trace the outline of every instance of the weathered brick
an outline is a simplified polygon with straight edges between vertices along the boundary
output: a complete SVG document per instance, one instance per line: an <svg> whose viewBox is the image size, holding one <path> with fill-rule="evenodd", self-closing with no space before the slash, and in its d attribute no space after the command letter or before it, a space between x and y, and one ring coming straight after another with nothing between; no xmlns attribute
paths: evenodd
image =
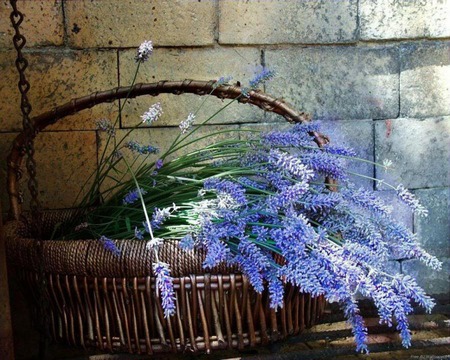
<svg viewBox="0 0 450 360"><path fill-rule="evenodd" d="M250 78L257 67L260 59L260 54L258 50L241 48L235 49L191 49L187 51L179 49L157 49L149 60L141 66L137 82L153 82L161 80L182 80L186 78L200 80L206 80L217 79L222 76L232 76L234 81L240 80L244 84ZM181 120L185 119L190 112L195 112L206 98L190 94L182 95L161 95L156 98L142 97L132 101L124 108L122 122L122 126L133 127L140 121L140 115L144 113L150 105L158 101L162 104L164 114L153 126L177 126ZM236 103L230 106L212 120L212 123L227 123L256 121L264 116L263 112L251 106ZM120 51L119 55L120 65L120 83L127 86L131 83L136 67L133 60L135 51ZM201 122L227 104L229 100L223 101L213 97L209 97L197 115L197 123Z"/></svg>
<svg viewBox="0 0 450 360"><path fill-rule="evenodd" d="M63 21L62 4L61 0L50 1L46 0L27 0L23 1L19 1L17 5L19 11L23 13L24 17L24 21L21 25L21 32L27 39L26 47L50 45L62 45L64 38L64 28ZM2 19L0 23L0 48L13 48L12 38L14 33L9 17L12 11L11 5L9 0L0 0L0 19Z"/></svg>
<svg viewBox="0 0 450 360"><path fill-rule="evenodd" d="M278 50L267 50L266 55L266 64L278 72L278 76L266 85L269 93L280 95L300 109L310 113L316 118L331 119L364 119L396 117L398 113L398 94L399 78L398 50L394 48L324 47L296 48Z"/></svg>
<svg viewBox="0 0 450 360"><path fill-rule="evenodd" d="M427 251L436 256L445 257L450 257L450 227L449 223L450 215L450 188L442 188L440 189L425 189L415 190L414 193L423 205L428 209L429 213L428 217L415 217L414 222L415 231L418 235L421 243Z"/></svg>
<svg viewBox="0 0 450 360"><path fill-rule="evenodd" d="M433 295L442 294L450 294L450 281L449 277L450 271L450 259L444 258L440 259L443 263L442 270L440 271L433 270L426 266L421 262L417 260L411 260L402 262L402 269L403 273L413 276L421 287L429 294Z"/></svg>
<svg viewBox="0 0 450 360"><path fill-rule="evenodd" d="M57 52L35 52L27 54L30 64L26 73L31 85L29 98L33 108L32 116L36 115L69 101L73 98L87 95L94 91L105 90L117 86L117 61L115 52L95 51L91 52L87 51L59 51ZM0 68L2 72L2 80L0 84L0 107L3 111L0 117L0 130L9 131L21 129L22 123L19 106L20 102L19 92L17 88L18 75L14 65L14 53L10 52L0 52ZM59 124L54 125L51 129L94 129L94 119L101 117L111 117L118 105L110 104L103 104L69 117Z"/></svg>
<svg viewBox="0 0 450 360"><path fill-rule="evenodd" d="M307 44L316 43L334 43L351 42L356 40L357 20L357 0L331 1L322 0L316 1L248 1L240 0L238 1L219 1L220 16L219 25L219 42L226 44L259 44L300 43Z"/></svg>
<svg viewBox="0 0 450 360"><path fill-rule="evenodd" d="M392 0L361 0L359 6L359 12L361 39L368 40L422 38L433 38L446 37L450 36L450 1Z"/></svg>
<svg viewBox="0 0 450 360"><path fill-rule="evenodd" d="M77 1L66 1L65 6L68 38L71 46L84 48L95 47L135 47L145 40L152 40L155 45L168 45L172 46L191 45L211 45L214 41L215 15L215 3L211 1L187 1L181 0L171 1L149 0L112 0L108 1L102 0L81 0Z"/></svg>
<svg viewBox="0 0 450 360"><path fill-rule="evenodd" d="M429 117L445 115L450 115L450 42L413 44L409 44L402 47L401 52L400 95L401 99L401 115L407 117Z"/></svg>
<svg viewBox="0 0 450 360"><path fill-rule="evenodd" d="M442 118L416 119L396 119L385 121L377 121L375 125L375 160L381 164L385 158L393 161L393 168L386 173L382 170L376 172L376 178L383 179L392 184L400 183L409 188L449 186L449 171L450 149L448 145L450 141L450 117L440 117Z"/></svg>
<svg viewBox="0 0 450 360"><path fill-rule="evenodd" d="M160 149L159 155L149 155L147 162L154 162L163 154L164 154L180 132L177 127L154 127L148 128L134 129L125 141L133 140L138 142L143 145L151 145ZM238 129L237 125L218 126L216 125L206 125L201 128L192 134L192 139L196 138L200 138L210 134L211 136L207 138L201 139L168 156L166 162L183 154L204 148L212 144L217 141L225 140L235 136L233 133L221 133L214 135L212 134L225 130ZM99 148L99 161L103 153L110 154L114 147L110 144L105 152L106 142L106 137L105 133L101 133ZM117 164L117 169L124 175L123 179L129 179L130 175L124 162ZM139 156L124 148L122 152L130 164ZM130 130L122 130L116 131L116 140L121 141ZM116 184L113 180L107 179L103 184L102 189L105 190ZM132 167L135 171L141 162L137 160ZM120 176L116 174L113 176Z"/></svg>
<svg viewBox="0 0 450 360"><path fill-rule="evenodd" d="M96 137L94 131L86 132L74 131L70 132L42 132L35 140L35 158L37 166L37 179L39 187L39 198L44 208L65 208L73 206L75 200L83 184L94 170L97 164L96 151ZM6 155L16 134L0 134L0 151ZM24 168L24 176L20 182L24 197L24 208L28 207L30 197L27 188L28 177ZM6 171L6 162L4 156L1 161L2 184L4 184ZM7 195L2 191L2 207L7 211Z"/></svg>

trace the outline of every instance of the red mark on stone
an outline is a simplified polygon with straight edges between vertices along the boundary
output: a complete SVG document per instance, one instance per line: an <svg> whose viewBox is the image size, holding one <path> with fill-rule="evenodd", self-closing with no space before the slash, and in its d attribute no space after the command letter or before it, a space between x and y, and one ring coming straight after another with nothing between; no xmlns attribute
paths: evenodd
<svg viewBox="0 0 450 360"><path fill-rule="evenodd" d="M388 119L385 121L386 129L386 138L387 138L391 135L392 129L392 120Z"/></svg>

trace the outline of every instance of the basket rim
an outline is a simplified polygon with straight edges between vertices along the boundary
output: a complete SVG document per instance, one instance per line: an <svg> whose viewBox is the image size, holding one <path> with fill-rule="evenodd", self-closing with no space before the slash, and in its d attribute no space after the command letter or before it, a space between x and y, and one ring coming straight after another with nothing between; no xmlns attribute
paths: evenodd
<svg viewBox="0 0 450 360"><path fill-rule="evenodd" d="M223 84L217 85L217 80L206 81L185 79L178 81L161 81L150 83L140 83L132 86L118 87L109 90L96 92L89 95L77 98L33 118L35 131L32 135L22 129L13 142L12 148L7 158L7 187L9 198L9 218L14 219L19 219L22 213L21 205L23 198L19 189L19 181L22 176L22 164L27 142L32 142L39 132L49 125L53 124L67 116L103 103L125 98L133 98L145 95L155 96L166 93L178 95L189 93L201 96L209 95L224 99L237 99L237 102L256 106L266 111L275 113L284 117L286 121L293 123L308 122L312 119L304 112L297 111L282 99L278 99L259 90L252 90L248 91L238 85ZM315 142L321 147L329 143L329 137L317 132L311 132Z"/></svg>

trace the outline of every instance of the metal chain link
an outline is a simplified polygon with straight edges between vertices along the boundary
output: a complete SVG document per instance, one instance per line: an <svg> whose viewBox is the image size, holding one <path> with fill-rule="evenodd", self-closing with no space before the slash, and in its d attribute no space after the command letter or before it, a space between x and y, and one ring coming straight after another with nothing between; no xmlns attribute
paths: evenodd
<svg viewBox="0 0 450 360"><path fill-rule="evenodd" d="M26 39L20 32L20 27L24 19L24 15L17 9L17 0L9 0L13 10L10 15L10 19L15 32L13 36L13 43L17 53L17 57L15 64L19 74L19 79L18 86L21 96L20 109L21 107L23 128L26 139L24 149L27 156L26 163L26 168L29 175L28 186L31 196L30 205L32 224L32 228L35 232L36 241L35 245L39 259L38 280L39 284L38 288L37 323L41 333L39 347L39 359L45 359L47 352L47 345L49 337L49 305L46 293L47 286L44 268L44 260L41 221L41 205L38 198L38 183L36 179L36 163L34 157L35 150L33 140L36 130L33 123L30 118L32 107L28 98L28 93L30 89L30 84L26 77L25 71L28 66L28 60L23 56L22 50L26 43Z"/></svg>
<svg viewBox="0 0 450 360"><path fill-rule="evenodd" d="M25 145L26 155L27 155L26 166L29 175L28 186L31 195L30 204L30 208L35 219L39 218L40 208L40 203L38 197L38 183L36 179L36 163L34 157L34 145L32 140L35 130L33 122L30 119L30 115L32 108L27 95L30 89L30 84L26 77L25 71L28 66L28 61L23 55L22 50L26 43L26 39L20 32L20 26L24 20L24 16L17 8L17 0L9 0L13 9L10 15L10 19L15 32L13 36L13 43L17 53L17 57L15 64L19 74L19 79L18 86L21 96L21 101L20 105L22 116L23 129L28 140Z"/></svg>

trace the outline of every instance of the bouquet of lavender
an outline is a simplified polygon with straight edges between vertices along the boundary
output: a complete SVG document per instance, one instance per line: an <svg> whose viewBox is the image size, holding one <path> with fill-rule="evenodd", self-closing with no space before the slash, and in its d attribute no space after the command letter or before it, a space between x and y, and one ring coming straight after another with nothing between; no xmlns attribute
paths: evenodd
<svg viewBox="0 0 450 360"><path fill-rule="evenodd" d="M99 123L99 128L109 132L109 141L114 143L112 154L103 156L95 184L82 204L87 208L105 198L102 204L86 214L74 232L65 234L66 238L93 236L100 239L112 251L119 254L112 238L146 240L148 249L157 255L153 268L166 317L172 315L176 306L169 266L158 259L158 247L167 239L179 239L179 245L188 252L195 247L205 249L204 269L209 269L222 262L238 266L258 293L268 288L273 309L283 306L283 283L289 283L314 296L322 295L330 302L339 302L352 327L358 351L367 351L367 330L358 309L357 296L362 295L372 299L378 309L380 321L391 326L394 320L405 347L409 347L411 338L407 315L412 312L412 304L417 303L430 312L434 303L409 275L386 273L386 261L393 258L419 259L434 269L440 269L440 262L420 247L415 235L393 219L390 208L372 191L355 187L348 178L347 161L359 161L351 149L329 145L319 149L314 143L312 134L319 131L318 126L312 123L294 125L285 131L226 130L229 138L170 159L170 156L209 137L214 138L217 132L195 138L196 131L212 117L193 127L195 114L191 114L180 125L180 134L164 153L150 145L143 145L133 141L115 140L114 125L104 121ZM125 163L126 172L132 177L101 193L99 184L113 171L120 174L119 163ZM396 186L398 197L417 214L426 216L426 211L407 189ZM142 117L144 123L153 123L161 114L161 105L155 104ZM274 74L265 70L253 79L243 96ZM138 67L151 53L151 43L147 42L140 46L137 57ZM133 163L143 156L148 159L133 171ZM131 163L123 154L126 149L135 154ZM282 264L274 262L274 253L285 258ZM217 86L227 80L221 79Z"/></svg>

